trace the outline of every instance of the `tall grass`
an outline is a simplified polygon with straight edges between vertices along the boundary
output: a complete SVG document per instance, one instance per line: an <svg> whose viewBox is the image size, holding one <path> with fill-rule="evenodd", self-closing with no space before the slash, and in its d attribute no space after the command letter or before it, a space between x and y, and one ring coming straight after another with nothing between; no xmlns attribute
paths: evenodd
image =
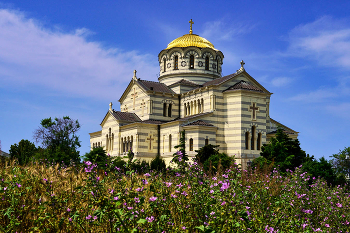
<svg viewBox="0 0 350 233"><path fill-rule="evenodd" d="M168 168L166 172L158 174L152 172L140 175L132 171L123 172L122 167L103 171L88 162L84 167L74 167L63 168L41 164L34 164L20 167L13 162L1 167L0 182L0 232L170 232L313 232L317 231L330 232L350 232L350 196L343 187L329 187L324 181L311 177L297 169L286 176L281 176L276 170L242 171L234 164L228 171L218 171L216 175L207 175L195 162L182 172Z"/></svg>

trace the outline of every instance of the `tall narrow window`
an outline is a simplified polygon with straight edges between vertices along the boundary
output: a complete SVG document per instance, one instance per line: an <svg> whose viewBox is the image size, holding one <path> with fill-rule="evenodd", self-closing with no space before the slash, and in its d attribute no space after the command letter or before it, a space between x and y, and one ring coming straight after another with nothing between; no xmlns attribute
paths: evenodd
<svg viewBox="0 0 350 233"><path fill-rule="evenodd" d="M178 68L178 56L175 56L174 59L174 70L177 70Z"/></svg>
<svg viewBox="0 0 350 233"><path fill-rule="evenodd" d="M205 61L205 70L209 70L209 58L210 57L206 56Z"/></svg>
<svg viewBox="0 0 350 233"><path fill-rule="evenodd" d="M193 151L193 139L191 138L189 142L190 146L190 151Z"/></svg>
<svg viewBox="0 0 350 233"><path fill-rule="evenodd" d="M130 146L130 150L134 151L133 150L133 136L131 136Z"/></svg>
<svg viewBox="0 0 350 233"><path fill-rule="evenodd" d="M219 73L219 60L217 60L217 66L216 64L217 73Z"/></svg>
<svg viewBox="0 0 350 233"><path fill-rule="evenodd" d="M209 138L205 139L205 146L209 144L209 139L207 139Z"/></svg>
<svg viewBox="0 0 350 233"><path fill-rule="evenodd" d="M163 62L163 72L166 72L166 59L164 57Z"/></svg>
<svg viewBox="0 0 350 233"><path fill-rule="evenodd" d="M169 138L169 152L171 152L172 146L172 136L170 133Z"/></svg>
<svg viewBox="0 0 350 233"><path fill-rule="evenodd" d="M191 55L190 58L190 67L188 68L193 69L194 69L194 55Z"/></svg>
<svg viewBox="0 0 350 233"><path fill-rule="evenodd" d="M260 150L261 138L261 133L258 134L257 143L257 150Z"/></svg>
<svg viewBox="0 0 350 233"><path fill-rule="evenodd" d="M166 108L167 104L165 103L163 103L163 116L166 116Z"/></svg>
<svg viewBox="0 0 350 233"><path fill-rule="evenodd" d="M252 130L251 143L251 150L254 150L255 146L254 148L255 140L255 126L252 126Z"/></svg>
<svg viewBox="0 0 350 233"><path fill-rule="evenodd" d="M169 104L168 109L168 117L171 117L172 115L172 104Z"/></svg>
<svg viewBox="0 0 350 233"><path fill-rule="evenodd" d="M249 132L246 132L245 135L245 149L247 149L248 151L249 147Z"/></svg>

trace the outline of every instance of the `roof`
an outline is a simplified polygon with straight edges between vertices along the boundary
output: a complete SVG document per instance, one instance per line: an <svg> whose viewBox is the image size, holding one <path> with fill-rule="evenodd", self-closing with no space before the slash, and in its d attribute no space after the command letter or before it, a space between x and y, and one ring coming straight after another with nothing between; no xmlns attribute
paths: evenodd
<svg viewBox="0 0 350 233"><path fill-rule="evenodd" d="M169 88L171 86L181 85L190 86L197 87L201 87L202 85L197 84L193 82L183 79L180 80L170 85L169 84Z"/></svg>
<svg viewBox="0 0 350 233"><path fill-rule="evenodd" d="M204 86L217 85L222 83L241 73L241 72L238 71L234 73L223 77L212 80L205 83L202 85Z"/></svg>
<svg viewBox="0 0 350 233"><path fill-rule="evenodd" d="M206 39L195 34L193 34L189 33L191 34L186 34L176 39L169 43L166 49L168 49L176 47L184 48L185 47L191 47L208 48L215 49L213 44Z"/></svg>
<svg viewBox="0 0 350 233"><path fill-rule="evenodd" d="M293 132L289 131L285 129L282 129L284 133L285 132L287 134L296 134ZM277 130L275 130L271 132L266 133L269 134L276 134L277 132Z"/></svg>
<svg viewBox="0 0 350 233"><path fill-rule="evenodd" d="M152 91L166 93L173 94L177 94L169 88L164 84L159 82L150 81L144 80L140 80L140 79L136 81L140 84L140 86L143 88L147 91Z"/></svg>
<svg viewBox="0 0 350 233"><path fill-rule="evenodd" d="M198 120L194 122L191 122L191 123L184 125L187 126L196 126L194 125L201 126L215 126L202 120Z"/></svg>
<svg viewBox="0 0 350 233"><path fill-rule="evenodd" d="M260 92L265 92L259 88L245 81L241 80L241 81L237 83L225 90L225 91L234 90L246 90Z"/></svg>
<svg viewBox="0 0 350 233"><path fill-rule="evenodd" d="M116 111L113 109L112 115L118 120L128 121L135 122L139 122L142 120L134 113L124 112Z"/></svg>

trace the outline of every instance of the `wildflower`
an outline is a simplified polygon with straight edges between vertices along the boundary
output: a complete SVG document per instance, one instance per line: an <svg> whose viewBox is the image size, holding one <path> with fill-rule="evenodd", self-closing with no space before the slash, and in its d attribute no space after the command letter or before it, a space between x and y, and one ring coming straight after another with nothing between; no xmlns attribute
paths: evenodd
<svg viewBox="0 0 350 233"><path fill-rule="evenodd" d="M224 200L221 204L222 206L226 204L226 202Z"/></svg>
<svg viewBox="0 0 350 233"><path fill-rule="evenodd" d="M91 217L93 216L89 215L85 218L88 220L92 218Z"/></svg>
<svg viewBox="0 0 350 233"><path fill-rule="evenodd" d="M180 184L176 185L177 187L181 188L183 186L180 182Z"/></svg>
<svg viewBox="0 0 350 233"><path fill-rule="evenodd" d="M183 193L181 193L182 195L187 196L188 195L185 190L184 192L183 190Z"/></svg>
<svg viewBox="0 0 350 233"><path fill-rule="evenodd" d="M217 177L213 177L212 180L216 181L217 179Z"/></svg>
<svg viewBox="0 0 350 233"><path fill-rule="evenodd" d="M225 183L227 182L223 183L222 184L222 185L220 189L222 191L223 191L229 188L229 183Z"/></svg>
<svg viewBox="0 0 350 233"><path fill-rule="evenodd" d="M4 191L7 190L7 187L4 187Z"/></svg>
<svg viewBox="0 0 350 233"><path fill-rule="evenodd" d="M157 199L157 197L152 197L148 200L151 202L158 200Z"/></svg>
<svg viewBox="0 0 350 233"><path fill-rule="evenodd" d="M305 227L309 224L303 223L305 224L302 224L303 229L305 229Z"/></svg>
<svg viewBox="0 0 350 233"><path fill-rule="evenodd" d="M340 208L342 207L342 204L338 203L335 205Z"/></svg>
<svg viewBox="0 0 350 233"><path fill-rule="evenodd" d="M114 198L115 201L119 200L119 197L117 196L115 197Z"/></svg>
<svg viewBox="0 0 350 233"><path fill-rule="evenodd" d="M113 188L109 193L113 194L114 190Z"/></svg>
<svg viewBox="0 0 350 233"><path fill-rule="evenodd" d="M142 181L144 185L147 185L148 183L148 181L144 179Z"/></svg>
<svg viewBox="0 0 350 233"><path fill-rule="evenodd" d="M95 220L99 217L96 216L94 216L93 219Z"/></svg>
<svg viewBox="0 0 350 233"><path fill-rule="evenodd" d="M144 174L144 176L148 177L152 176L148 173Z"/></svg>
<svg viewBox="0 0 350 233"><path fill-rule="evenodd" d="M214 215L215 213L213 210L210 214L210 215Z"/></svg>
<svg viewBox="0 0 350 233"><path fill-rule="evenodd" d="M166 187L170 187L172 184L173 183L167 182L166 183Z"/></svg>
<svg viewBox="0 0 350 233"><path fill-rule="evenodd" d="M69 221L72 222L72 220L73 219L69 218Z"/></svg>
<svg viewBox="0 0 350 233"><path fill-rule="evenodd" d="M97 179L98 182L100 179L100 177L95 178Z"/></svg>
<svg viewBox="0 0 350 233"><path fill-rule="evenodd" d="M89 161L88 161L84 163L89 166L93 164Z"/></svg>
<svg viewBox="0 0 350 233"><path fill-rule="evenodd" d="M67 212L70 212L72 210L68 208L67 207Z"/></svg>
<svg viewBox="0 0 350 233"><path fill-rule="evenodd" d="M128 211L129 210L133 209L133 207L127 207Z"/></svg>
<svg viewBox="0 0 350 233"><path fill-rule="evenodd" d="M47 182L47 179L44 178L43 180L46 182Z"/></svg>
<svg viewBox="0 0 350 233"><path fill-rule="evenodd" d="M172 196L170 197L177 198L177 196L173 194L170 195Z"/></svg>
<svg viewBox="0 0 350 233"><path fill-rule="evenodd" d="M210 190L209 194L210 192L210 194L214 193L214 190Z"/></svg>
<svg viewBox="0 0 350 233"><path fill-rule="evenodd" d="M182 229L185 230L186 228L187 227L183 226Z"/></svg>
<svg viewBox="0 0 350 233"><path fill-rule="evenodd" d="M91 194L94 196L93 190L92 192L91 190Z"/></svg>
<svg viewBox="0 0 350 233"><path fill-rule="evenodd" d="M16 184L18 187L19 189L21 186L21 184L16 183Z"/></svg>
<svg viewBox="0 0 350 233"><path fill-rule="evenodd" d="M152 222L156 219L152 216L150 217L146 217L146 219L148 222Z"/></svg>
<svg viewBox="0 0 350 233"><path fill-rule="evenodd" d="M135 197L135 199L134 197L135 203L139 203L140 202L139 198Z"/></svg>
<svg viewBox="0 0 350 233"><path fill-rule="evenodd" d="M143 187L141 188L137 188L136 191L139 192L143 191Z"/></svg>
<svg viewBox="0 0 350 233"><path fill-rule="evenodd" d="M325 224L325 227L329 228L331 226L329 224Z"/></svg>

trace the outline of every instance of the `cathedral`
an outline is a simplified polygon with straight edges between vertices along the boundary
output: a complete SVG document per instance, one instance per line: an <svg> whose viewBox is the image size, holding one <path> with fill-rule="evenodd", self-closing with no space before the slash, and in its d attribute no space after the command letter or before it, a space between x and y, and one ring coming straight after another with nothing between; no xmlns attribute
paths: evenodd
<svg viewBox="0 0 350 233"><path fill-rule="evenodd" d="M135 153L135 158L148 161L152 160L158 153L168 164L176 151L174 146L179 144L180 132L185 129L186 151L190 157L194 157L198 149L208 144L219 145L219 151L235 157L237 163L243 166L248 162L259 156L262 145L269 142L270 138L274 136L280 126L291 138L296 139L299 133L271 118L269 114L270 100L272 93L267 90L245 71L243 59L236 73L225 76L221 76L224 55L221 51L215 48L213 44L206 39L192 32L193 21L191 19L189 33L174 40L163 50L158 55L160 70L158 82L145 80L138 78L135 70L132 79L119 100L120 104L120 111L114 110L111 102L107 112L100 124L101 130L90 134L90 140L91 148L102 147L112 156L124 156L130 149Z"/></svg>

